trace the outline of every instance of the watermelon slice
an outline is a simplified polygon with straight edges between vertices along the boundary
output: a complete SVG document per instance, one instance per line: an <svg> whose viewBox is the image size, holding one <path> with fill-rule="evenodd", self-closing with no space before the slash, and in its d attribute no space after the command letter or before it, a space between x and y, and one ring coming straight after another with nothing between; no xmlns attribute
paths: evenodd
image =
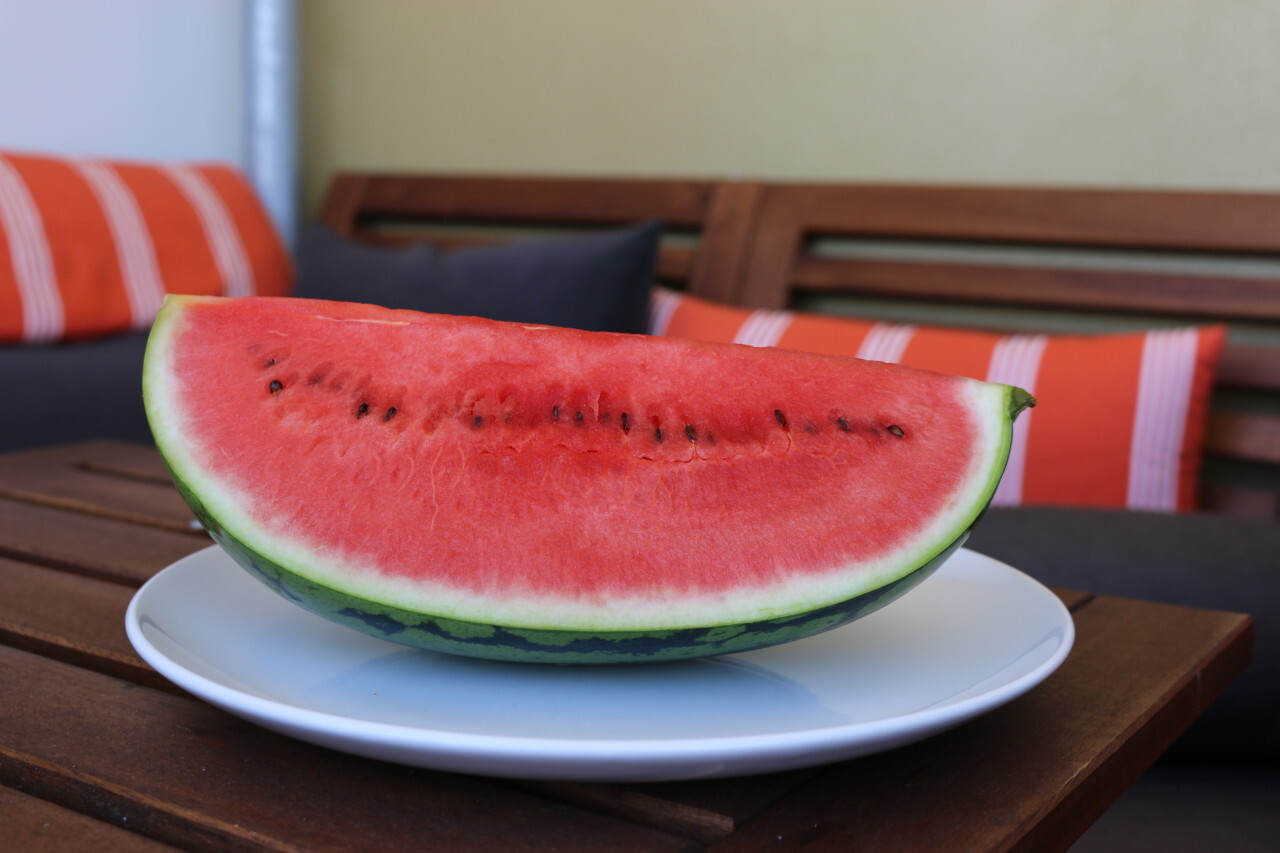
<svg viewBox="0 0 1280 853"><path fill-rule="evenodd" d="M156 442L187 502L224 551L282 595L327 618L397 642L452 653L508 660L571 663L654 661L740 651L809 636L878 609L921 581L960 545L995 491L1008 453L1012 418L1033 400L1019 389L877 363L781 350L561 329L299 299L168 297L152 330L143 373L146 407Z"/></svg>

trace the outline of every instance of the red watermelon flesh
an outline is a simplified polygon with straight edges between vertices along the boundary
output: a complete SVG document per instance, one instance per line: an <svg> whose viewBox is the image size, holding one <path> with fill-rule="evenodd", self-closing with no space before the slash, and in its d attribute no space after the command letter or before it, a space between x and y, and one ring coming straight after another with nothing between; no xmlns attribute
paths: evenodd
<svg viewBox="0 0 1280 853"><path fill-rule="evenodd" d="M1011 418L1028 400L1013 388L871 362L786 351L560 329L296 299L171 297L157 322L148 352L145 383L148 411L159 446L184 492L213 527L274 566L357 600L470 624L556 631L648 631L746 624L827 607L898 580L956 543L987 504L1005 462Z"/></svg>

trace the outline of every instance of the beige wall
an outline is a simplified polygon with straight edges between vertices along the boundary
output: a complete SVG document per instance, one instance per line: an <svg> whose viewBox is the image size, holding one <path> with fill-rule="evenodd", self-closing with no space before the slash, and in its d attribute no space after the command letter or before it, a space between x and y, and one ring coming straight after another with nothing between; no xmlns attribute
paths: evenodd
<svg viewBox="0 0 1280 853"><path fill-rule="evenodd" d="M304 152L308 210L312 210L330 172L339 168L511 172L1055 183L1280 189L1280 0L628 0L307 0L303 5Z"/></svg>

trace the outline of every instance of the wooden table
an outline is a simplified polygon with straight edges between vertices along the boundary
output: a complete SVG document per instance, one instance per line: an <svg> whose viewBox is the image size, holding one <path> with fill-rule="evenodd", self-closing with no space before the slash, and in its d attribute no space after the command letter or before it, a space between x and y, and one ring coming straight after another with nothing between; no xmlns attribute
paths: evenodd
<svg viewBox="0 0 1280 853"><path fill-rule="evenodd" d="M4 849L19 850L436 850L656 851L790 849L1050 850L1067 848L1241 671L1252 652L1252 621L1248 616L1058 591L1074 613L1078 641L1068 661L1046 682L1007 706L933 739L887 753L806 771L692 783L618 785L507 781L401 767L333 752L262 730L190 697L160 678L135 655L124 634L123 615L135 588L160 569L207 544L178 497L153 449L103 442L0 456L0 824Z"/></svg>

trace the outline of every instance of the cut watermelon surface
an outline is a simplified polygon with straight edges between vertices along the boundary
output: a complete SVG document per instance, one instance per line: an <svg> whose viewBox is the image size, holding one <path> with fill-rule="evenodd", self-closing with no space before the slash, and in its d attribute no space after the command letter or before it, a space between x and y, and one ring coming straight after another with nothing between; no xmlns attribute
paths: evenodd
<svg viewBox="0 0 1280 853"><path fill-rule="evenodd" d="M1012 418L1032 400L1019 389L855 359L663 338L585 332L298 299L169 297L153 328L144 370L144 396L153 434L179 488L207 529L231 556L286 597L328 618L398 642L446 652L502 659L575 663L661 660L745 650L810 635L879 608L921 580L957 548L990 500L1007 458Z"/></svg>

